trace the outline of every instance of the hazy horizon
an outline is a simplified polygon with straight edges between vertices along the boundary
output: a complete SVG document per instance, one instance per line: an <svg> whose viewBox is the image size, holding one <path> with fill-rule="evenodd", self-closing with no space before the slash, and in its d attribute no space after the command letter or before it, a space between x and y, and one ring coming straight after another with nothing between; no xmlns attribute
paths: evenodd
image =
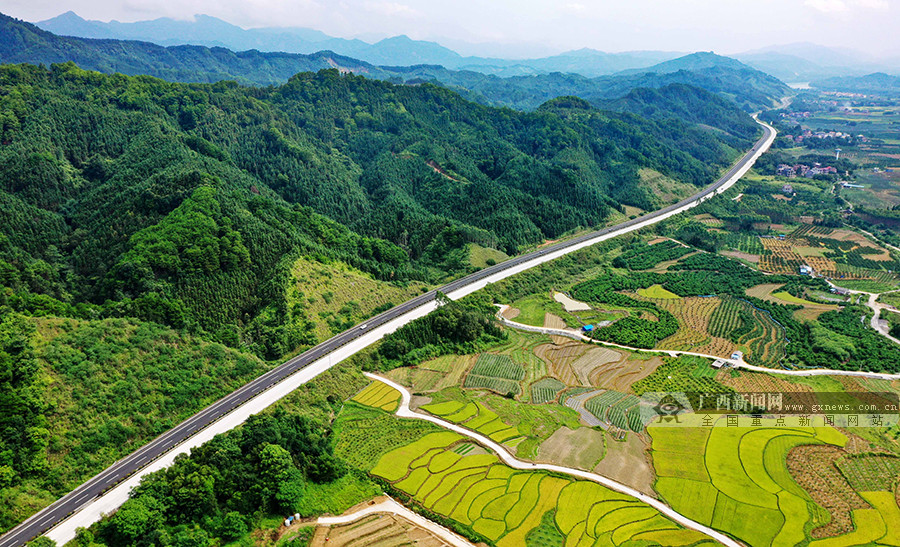
<svg viewBox="0 0 900 547"><path fill-rule="evenodd" d="M244 28L273 27L307 27L341 38L360 38L370 42L390 36L406 35L414 39L436 41L465 55L478 54L478 44L501 45L510 57L551 54L585 48L614 52L642 50L685 51L712 51L727 55L783 44L806 42L832 47L856 50L874 56L900 56L900 42L895 38L900 9L895 0L733 0L726 2L707 0L683 0L675 3L658 0L635 0L629 3L577 0L561 4L542 0L519 2L500 0L489 4L463 0L452 5L421 0L340 0L336 1L298 0L199 0L175 2L171 0L72 0L66 3L48 0L2 0L0 12L35 23L71 11L88 20L132 22L166 17L189 21L199 14L212 16Z"/></svg>

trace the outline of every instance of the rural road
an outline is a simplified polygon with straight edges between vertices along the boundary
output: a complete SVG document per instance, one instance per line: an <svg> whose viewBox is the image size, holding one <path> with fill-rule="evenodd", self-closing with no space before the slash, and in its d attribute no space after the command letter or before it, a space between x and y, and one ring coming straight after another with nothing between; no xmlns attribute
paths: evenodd
<svg viewBox="0 0 900 547"><path fill-rule="evenodd" d="M542 470L565 474L597 483L616 491L633 497L657 510L677 523L705 534L728 547L741 547L741 544L726 535L682 515L660 501L628 486L598 474L577 469L557 465L526 462L515 458L503 446L484 435L434 416L416 412L409 408L411 394L405 387L390 380L367 372L367 377L386 384L401 392L401 402L395 414L399 417L417 419L427 421L470 438L496 453L505 464L513 468L523 470Z"/></svg>
<svg viewBox="0 0 900 547"><path fill-rule="evenodd" d="M796 376L811 376L832 375L860 377L889 380L900 380L900 374L877 373L873 372L820 369L791 370L775 369L747 364L744 360L738 360L690 351L650 349L637 348L590 338L573 329L558 329L526 325L502 317L502 311L510 306L502 305L497 315L500 322L514 329L550 335L562 336L585 342L632 351L650 353L664 354L671 356L688 355L723 361L735 368L740 368L752 371L773 374ZM900 342L890 336L886 335L893 340Z"/></svg>
<svg viewBox="0 0 900 547"><path fill-rule="evenodd" d="M691 197L659 210L614 226L591 232L491 266L412 299L343 332L273 369L197 413L134 452L114 463L93 478L26 520L0 537L0 547L17 547L42 534L62 545L74 538L76 528L89 526L124 503L131 489L138 484L141 476L170 465L178 454L185 453L209 440L216 434L225 432L243 423L250 415L260 412L315 376L415 319L426 315L437 307L436 297L438 290L452 299L460 298L510 276L613 237L649 226L685 211L733 186L771 145L777 133L773 127L757 120L764 130L763 135L745 155L714 183Z"/></svg>
<svg viewBox="0 0 900 547"><path fill-rule="evenodd" d="M867 295L867 305L873 312L870 322L870 326L879 333L893 342L900 345L900 340L889 334L889 327L881 323L880 319L880 315L883 310L900 313L895 307L887 304L877 302L878 297L882 294L892 293L900 291L900 289L876 293L840 288L850 294ZM824 279L832 288L839 288L828 279Z"/></svg>
<svg viewBox="0 0 900 547"><path fill-rule="evenodd" d="M355 512L349 514L331 517L321 517L316 520L317 525L330 526L348 524L370 515L381 513L389 513L397 515L432 533L448 544L457 547L473 547L473 544L461 536L419 515L386 495L386 499L373 505L369 505Z"/></svg>

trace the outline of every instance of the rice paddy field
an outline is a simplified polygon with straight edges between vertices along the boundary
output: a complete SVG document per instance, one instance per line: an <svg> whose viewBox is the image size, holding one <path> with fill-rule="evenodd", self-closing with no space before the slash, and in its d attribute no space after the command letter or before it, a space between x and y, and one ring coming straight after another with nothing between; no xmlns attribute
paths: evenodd
<svg viewBox="0 0 900 547"><path fill-rule="evenodd" d="M456 433L438 433L425 436L410 444L385 454L372 470L372 474L388 481L426 508L469 527L499 546L548 545L544 541L562 540L567 545L591 544L618 545L641 542L669 545L691 545L706 540L702 534L682 528L647 505L594 483L536 471L518 471L503 464L493 454L461 455L453 451L454 446L465 441Z"/></svg>
<svg viewBox="0 0 900 547"><path fill-rule="evenodd" d="M580 425L577 413L570 409L561 405L536 405L520 403L510 399L485 392L449 388L433 395L430 402L419 407L419 409L482 434L497 442L507 444L519 457L534 458L537 447L561 428L578 429Z"/></svg>
<svg viewBox="0 0 900 547"><path fill-rule="evenodd" d="M797 446L814 444L843 447L848 438L834 428L794 428L776 427L774 419L763 419L760 428L696 427L649 427L648 431L652 438L652 458L657 477L655 488L674 509L698 521L723 531L750 545L794 545L808 541L808 529L825 523L828 518L803 488L792 477L786 465L789 451ZM867 537L872 536L874 531L881 531L876 541L886 536L884 527L879 528L871 514L866 514L866 519L859 527L873 527Z"/></svg>

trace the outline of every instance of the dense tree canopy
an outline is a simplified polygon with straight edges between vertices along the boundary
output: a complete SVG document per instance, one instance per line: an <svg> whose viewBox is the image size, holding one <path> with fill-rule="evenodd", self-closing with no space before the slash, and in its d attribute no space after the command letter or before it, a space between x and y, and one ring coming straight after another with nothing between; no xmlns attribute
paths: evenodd
<svg viewBox="0 0 900 547"><path fill-rule="evenodd" d="M70 63L44 68L25 65L0 67L0 110L3 118L0 169L0 283L12 290L3 301L21 312L82 317L131 316L211 334L224 343L246 347L270 359L316 342L307 317L288 308L284 294L288 265L299 255L325 262L339 260L387 281L440 280L449 273L468 270L467 249L471 242L511 252L577 228L597 225L625 204L650 208L660 204L638 176L643 167L696 186L707 184L752 135L729 135L680 122L658 121L557 102L530 114L479 106L435 85L400 86L330 71L298 74L281 87L247 88L228 82L206 85L169 83L151 78L85 72ZM711 109L722 109L721 99L710 97Z"/></svg>

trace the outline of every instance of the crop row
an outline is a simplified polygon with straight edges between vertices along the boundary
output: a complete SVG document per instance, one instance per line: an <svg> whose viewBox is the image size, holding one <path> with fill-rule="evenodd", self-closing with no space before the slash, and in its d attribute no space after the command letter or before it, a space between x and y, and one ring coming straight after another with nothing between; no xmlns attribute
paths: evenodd
<svg viewBox="0 0 900 547"><path fill-rule="evenodd" d="M552 377L542 379L531 385L532 397L532 402L536 404L542 404L556 400L560 392L567 386L557 379Z"/></svg>
<svg viewBox="0 0 900 547"><path fill-rule="evenodd" d="M530 533L543 525L551 527L552 536L563 539L565 544L589 544L620 545L624 543L680 545L694 544L705 539L701 533L683 529L653 509L631 497L610 490L596 483L534 471L517 471L503 464L492 454L461 455L452 450L463 438L452 432L430 434L413 443L385 454L371 473L393 483L393 487L409 495L427 509L472 529L500 547L526 545Z"/></svg>
<svg viewBox="0 0 900 547"><path fill-rule="evenodd" d="M588 400L585 404L586 409L600 419L612 424L621 429L629 429L640 432L643 428L639 407L640 399L634 395L626 394L610 390Z"/></svg>
<svg viewBox="0 0 900 547"><path fill-rule="evenodd" d="M489 353L482 353L478 358L470 374L481 376L510 380L522 380L525 376L525 370L521 365L514 363L508 355L500 355Z"/></svg>

